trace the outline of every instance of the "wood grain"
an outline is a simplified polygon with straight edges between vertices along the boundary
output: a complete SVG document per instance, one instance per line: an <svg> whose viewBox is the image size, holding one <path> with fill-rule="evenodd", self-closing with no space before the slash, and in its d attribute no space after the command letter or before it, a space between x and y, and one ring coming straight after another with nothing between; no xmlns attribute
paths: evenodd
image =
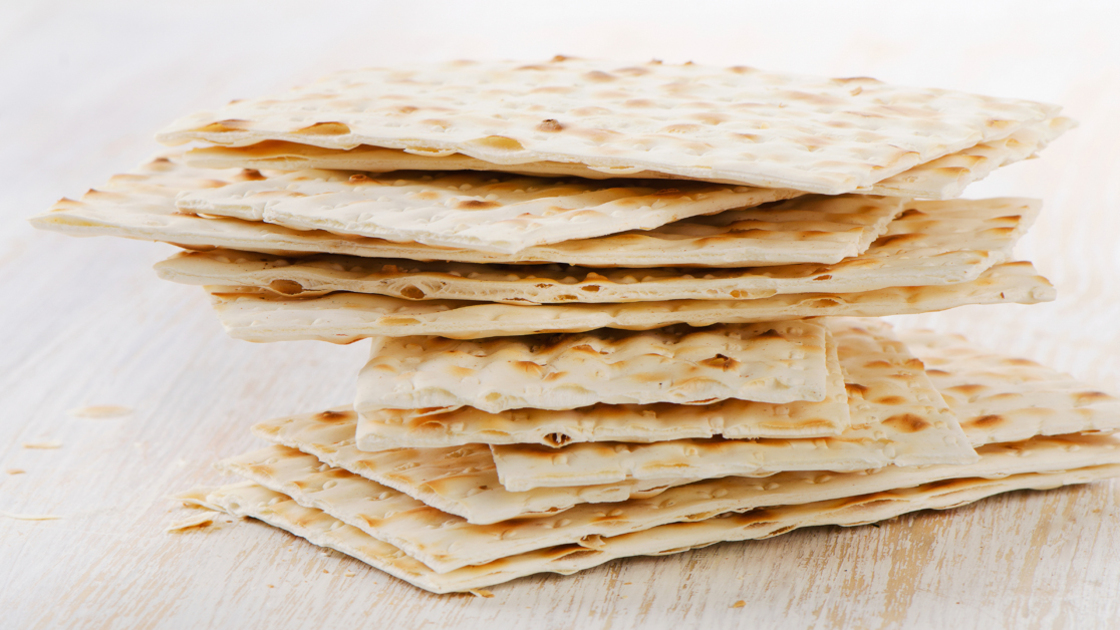
<svg viewBox="0 0 1120 630"><path fill-rule="evenodd" d="M226 522L174 535L162 528L182 513L166 496L195 485L222 482L208 463L256 445L246 428L257 419L324 408L350 399L366 344L342 347L306 342L255 346L225 337L198 290L158 281L149 267L173 250L166 246L101 239L80 240L32 231L23 220L63 195L74 196L154 152L153 131L177 115L351 65L460 57L549 57L557 52L634 59L661 57L849 76L858 75L1060 102L1083 125L1045 151L1041 159L1008 168L970 189L970 196L1006 194L1044 197L1044 214L1021 248L1060 288L1057 303L1027 307L979 307L902 320L968 333L984 346L1024 353L1120 392L1120 264L1114 245L1120 233L1120 119L1113 114L1120 97L1120 20L1105 2L1057 13L1048 4L944 2L918 15L887 2L724 6L686 14L670 2L565 4L381 3L85 3L5 3L0 10L0 173L0 335L0 513L58 515L59 520L29 521L0 517L0 628L280 628L315 626L526 628L608 627L895 628L1108 628L1120 617L1120 481L1048 492L1019 492L960 509L908 516L874 527L813 529L754 543L721 545L668 557L615 562L575 576L529 578L493 588L494 598L429 595L335 553L327 553L259 524ZM121 405L131 414L85 418L67 411L90 405ZM23 443L60 441L58 449L28 449Z"/></svg>

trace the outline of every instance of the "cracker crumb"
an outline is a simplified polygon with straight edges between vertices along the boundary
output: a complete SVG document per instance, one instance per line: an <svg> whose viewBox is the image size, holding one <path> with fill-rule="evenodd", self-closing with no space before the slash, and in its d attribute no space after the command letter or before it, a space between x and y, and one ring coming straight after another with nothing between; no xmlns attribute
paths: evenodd
<svg viewBox="0 0 1120 630"><path fill-rule="evenodd" d="M182 520L174 522L166 527L165 531L169 533L180 533L194 529L202 529L213 525L214 521L214 513L204 513L202 514L196 514Z"/></svg>
<svg viewBox="0 0 1120 630"><path fill-rule="evenodd" d="M68 410L67 414L73 417L92 418L100 419L105 418L123 417L132 414L133 410L129 407L118 405L90 405Z"/></svg>
<svg viewBox="0 0 1120 630"><path fill-rule="evenodd" d="M270 588L274 588L274 585L270 584L266 584L267 587Z"/></svg>
<svg viewBox="0 0 1120 630"><path fill-rule="evenodd" d="M41 442L31 442L23 443L22 447L26 449L41 449L39 450L57 449L62 447L62 443L58 441L43 441Z"/></svg>
<svg viewBox="0 0 1120 630"><path fill-rule="evenodd" d="M325 569L321 571L323 572L321 573L328 574L329 574L329 571Z"/></svg>
<svg viewBox="0 0 1120 630"><path fill-rule="evenodd" d="M38 521L57 520L63 518L55 515L38 514L23 514L0 511L0 517L8 518L16 520Z"/></svg>
<svg viewBox="0 0 1120 630"><path fill-rule="evenodd" d="M10 475L17 475L26 473L26 471L22 469L15 468L11 468L6 470L6 473Z"/></svg>
<svg viewBox="0 0 1120 630"><path fill-rule="evenodd" d="M347 571L344 573L344 577L354 577L357 575L353 572L351 571Z"/></svg>
<svg viewBox="0 0 1120 630"><path fill-rule="evenodd" d="M733 608L741 608L745 607L745 601L743 600L738 600L730 607Z"/></svg>
<svg viewBox="0 0 1120 630"><path fill-rule="evenodd" d="M486 598L493 598L493 593L486 589L472 589L467 592L469 592L477 597Z"/></svg>

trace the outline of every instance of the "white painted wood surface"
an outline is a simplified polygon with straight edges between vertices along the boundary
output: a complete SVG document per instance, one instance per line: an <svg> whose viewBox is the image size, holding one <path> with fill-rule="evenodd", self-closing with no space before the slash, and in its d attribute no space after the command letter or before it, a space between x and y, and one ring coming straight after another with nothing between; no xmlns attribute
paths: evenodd
<svg viewBox="0 0 1120 630"><path fill-rule="evenodd" d="M978 2L902 3L617 3L284 2L88 3L63 1L0 3L0 332L0 513L58 515L48 522L0 518L0 628L56 628L523 627L803 627L1108 628L1120 620L1120 481L1045 493L1017 493L946 513L926 513L873 527L802 531L759 543L724 545L672 557L618 562L572 577L536 577L493 588L494 597L434 596L253 522L173 535L161 530L177 514L166 494L221 479L208 463L255 445L246 428L257 419L325 407L349 399L365 348L309 343L254 345L225 338L199 290L157 281L149 266L172 250L167 246L102 239L80 240L32 231L23 220L63 195L74 196L151 154L153 130L177 115L349 66L464 57L546 58L558 52L636 60L658 57L882 79L1060 102L1083 124L1034 161L1009 168L970 190L971 195L1039 195L1047 201L1043 218L1021 248L1060 288L1057 303L1028 307L981 307L901 320L969 333L980 343L1029 355L1120 392L1120 117L1120 21L1113 3ZM105 418L76 417L67 411L96 403L128 406L132 414ZM23 443L60 442L58 449L28 449Z"/></svg>

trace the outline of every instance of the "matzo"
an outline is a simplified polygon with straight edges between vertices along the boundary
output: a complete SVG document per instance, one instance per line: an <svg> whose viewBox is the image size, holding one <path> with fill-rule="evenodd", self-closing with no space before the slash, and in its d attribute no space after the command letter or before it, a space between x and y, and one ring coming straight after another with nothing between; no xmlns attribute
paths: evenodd
<svg viewBox="0 0 1120 630"><path fill-rule="evenodd" d="M440 574L389 544L373 538L316 509L301 507L287 496L248 482L224 487L206 496L208 502L232 515L253 517L303 538L316 545L340 551L421 588L438 593L465 591L543 572L570 574L622 557L672 554L721 542L768 538L801 527L825 525L855 526L888 519L905 513L926 509L950 509L1002 492L1026 489L1050 489L1064 485L1079 484L1120 475L1120 465L1107 465L1055 472L1022 474L998 479L964 478L842 499L791 506L765 508L740 514L730 514L691 523L678 523L606 539L595 549L568 544Z"/></svg>
<svg viewBox="0 0 1120 630"><path fill-rule="evenodd" d="M400 172L379 176L353 172L313 170L253 179L206 190L186 191L177 198L176 206L189 212L267 222L299 230L323 230L338 234L511 254L536 246L638 230L647 230L686 218L792 198L803 193L794 191L731 186L698 182L674 182L671 189L656 181L547 179L492 173L430 173Z"/></svg>
<svg viewBox="0 0 1120 630"><path fill-rule="evenodd" d="M163 143L178 143L199 140L237 147L273 139L346 150L364 144L434 155L462 154L501 165L546 161L574 162L609 171L651 170L705 180L832 194L847 192L981 142L1005 137L1024 125L1054 116L1059 108L1044 104L939 90L896 87L869 78L827 79L765 72L745 67L722 68L651 63L636 66L558 57L546 63L464 62L342 72L282 95L234 102L214 112L201 112L178 120L156 137Z"/></svg>
<svg viewBox="0 0 1120 630"><path fill-rule="evenodd" d="M215 171L186 167L162 156L128 174L115 176L105 185L82 196L81 200L62 199L47 213L31 218L32 225L77 236L106 235L167 242L189 249L208 250L218 248L277 254L329 253L363 257L484 263L559 263L597 267L659 267L667 265L724 266L759 266L808 262L833 263L863 252L901 210L899 200L860 196L832 198L803 197L778 205L691 218L655 229L529 248L513 255L337 235L322 230L302 231L264 223L224 218L204 218L179 212L173 203L177 192L220 187L262 176L255 171Z"/></svg>
<svg viewBox="0 0 1120 630"><path fill-rule="evenodd" d="M273 446L223 460L218 467L285 494L304 507L315 508L399 549L440 573L563 544L576 544L593 549L601 546L601 537L612 537L682 521L700 521L724 513L829 500L884 491L965 476L988 477L1061 470L1120 463L1120 439L1096 436L1068 436L986 447L976 465L911 468L888 467L878 471L830 475L821 472L781 473L761 481L742 478L702 482L669 489L656 497L606 505L584 504L557 515L475 526L389 488L335 467L323 470L319 459L294 449Z"/></svg>
<svg viewBox="0 0 1120 630"><path fill-rule="evenodd" d="M377 337L372 342L370 359L359 375L355 409L360 413L382 409L426 409L430 412L468 406L494 413L517 408L572 409L598 403L641 404L664 402L698 405L731 398L777 403L824 400L826 385L826 332L822 323L797 320L777 323L715 326L703 328L677 326L645 331L597 330L584 333L459 341L435 337L406 338Z"/></svg>
<svg viewBox="0 0 1120 630"><path fill-rule="evenodd" d="M1120 431L1120 400L1058 371L1028 360L985 351L971 345L961 337L922 331L909 331L900 334L900 338L926 366L927 374L957 415L973 446L991 443L1022 440L1037 435L1053 435L1092 431Z"/></svg>
<svg viewBox="0 0 1120 630"><path fill-rule="evenodd" d="M190 150L183 157L192 166L215 169L236 168L289 170L324 169L382 172L401 170L497 170L529 175L574 176L596 179L607 179L618 175L595 170L581 164L556 162L533 162L514 165L498 165L460 154L429 156L412 154L402 150L363 145L346 151L280 141L265 141L250 146L240 147L211 146ZM1062 116L1035 123L1027 124L1006 138L985 142L917 166L879 182L866 191L872 194L918 198L947 199L959 196L966 186L986 176L999 167L1030 157L1073 126L1073 121ZM640 178L673 177L651 171L639 171L625 176Z"/></svg>
<svg viewBox="0 0 1120 630"><path fill-rule="evenodd" d="M996 265L972 281L953 285L891 288L857 293L818 293L782 295L753 300L688 300L618 304L515 305L443 300L411 301L393 297L341 292L308 299L257 293L237 287L211 287L212 303L227 332L234 338L260 342L295 340L320 340L346 344L366 337L433 335L459 339L560 332L581 332L604 327L641 330L681 323L699 327L722 323L751 323L825 316L857 316L868 317L936 311L969 304L1034 303L1052 300L1055 292L1047 280L1037 275L1031 263L1019 262Z"/></svg>
<svg viewBox="0 0 1120 630"><path fill-rule="evenodd" d="M997 199L909 202L907 208L863 254L831 265L807 264L757 268L703 269L665 267L656 269L625 268L605 269L551 265L500 266L458 263L429 263L323 255L311 257L278 257L224 250L180 254L155 266L162 278L197 285L250 286L292 296L314 296L336 291L378 294L411 299L452 299L512 303L608 303L694 299L757 299L777 294L868 291L895 286L924 286L971 281L992 265L1009 260L1013 245L1036 217L1040 204L1035 200L1001 198Z"/></svg>
<svg viewBox="0 0 1120 630"><path fill-rule="evenodd" d="M678 478L712 478L736 475L761 476L792 470L852 471L889 465L962 464L974 462L976 457L956 419L925 374L923 365L898 342L885 324L874 320L833 320L828 323L834 337L848 392L852 426L837 437L800 440L683 440L643 444L606 442L573 444L558 449L536 445L491 445L502 486L514 492L545 486L615 483L631 479L650 481Z"/></svg>
<svg viewBox="0 0 1120 630"><path fill-rule="evenodd" d="M555 513L582 503L613 503L633 497L653 496L670 486L689 483L683 479L668 483L627 482L616 484L563 488L547 488L536 491L513 493L506 490L499 481L490 449L484 445L472 444L449 448L397 449L371 453L358 450L355 445L356 414L347 407L320 413L280 418L253 425L253 433L264 439L314 455L324 462L405 493L445 512L461 516L473 523L486 524L518 517Z"/></svg>
<svg viewBox="0 0 1120 630"><path fill-rule="evenodd" d="M945 156L879 182L866 191L872 194L939 199L948 199L960 195L966 186L985 177L999 167L1031 157L1056 138L1075 126L1075 121L1064 117L1056 117L1037 124L1027 125L1003 139L981 143L957 153Z"/></svg>
<svg viewBox="0 0 1120 630"><path fill-rule="evenodd" d="M374 453L374 457L394 456L371 462L354 448L355 414L348 409L320 414L278 419L257 425L253 431L264 438L319 456L322 460L369 478L382 479L389 472L397 478L393 487L474 523L491 523L490 516L500 514L499 521L515 517L520 509L534 515L561 511L579 502L568 488L559 488L551 498L546 487L523 493L506 492L497 482L490 453L473 445L464 447L464 460L471 464L453 469L431 465L456 450L446 448L402 450L400 458L390 453ZM1006 417L996 424L1003 435L1028 437L1085 431L1110 430L1120 425L1120 415L1114 404L1085 385L1021 360L1013 361L1020 365L1011 368L1020 375L1000 381L998 389L977 390L973 387L944 391L950 410L967 421L961 426L968 440L984 454L993 437L987 422L973 422L977 407L960 393L978 394L976 401L990 406L1003 399L1010 402L1001 408ZM932 379L956 388L963 384L975 386L974 379L992 367L1006 364L1007 358L988 353L966 352L950 351L929 370ZM914 343L913 349L929 357L928 348L957 349L961 340L927 333L907 333L904 338ZM782 475L814 475L814 473L782 473L760 481L765 485ZM423 465L406 471L401 464L411 460ZM373 468L380 464L387 467L378 474ZM914 471L929 469L909 467L897 470ZM738 483L733 477L721 481ZM601 493L602 487L587 489ZM1023 378L1031 373L1038 378ZM1008 414L1007 407L1018 409Z"/></svg>
<svg viewBox="0 0 1120 630"><path fill-rule="evenodd" d="M671 404L635 405L615 405L599 404L574 410L556 411L525 409L491 413L468 407L442 412L425 409L367 411L360 414L356 437L358 449L372 451L397 448L425 448L454 446L466 444L510 444L535 443L559 447L569 443L607 441L648 442L720 436L731 439L828 437L838 435L851 424L848 403L835 343L828 333L825 338L827 375L825 398L820 402L762 403L731 399L708 405L690 406ZM359 391L366 385L360 378Z"/></svg>

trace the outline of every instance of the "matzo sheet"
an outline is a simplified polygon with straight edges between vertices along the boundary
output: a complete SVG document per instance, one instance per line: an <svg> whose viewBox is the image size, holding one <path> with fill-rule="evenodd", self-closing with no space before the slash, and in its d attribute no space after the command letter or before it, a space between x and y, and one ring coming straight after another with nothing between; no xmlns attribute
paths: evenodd
<svg viewBox="0 0 1120 630"><path fill-rule="evenodd" d="M304 231L258 222L216 217L208 218L179 212L173 203L177 193L217 188L263 176L255 171L216 171L187 167L164 155L129 173L115 176L104 185L83 195L80 200L63 199L30 221L36 227L79 236L111 236L167 242L187 249L208 250L219 248L286 256L325 253L372 258L507 264L558 263L596 267L727 266L758 266L803 263L834 263L864 251L902 209L899 200L858 195L839 197L801 197L781 204L687 219L654 229L528 248L514 255L338 235L320 230Z"/></svg>
<svg viewBox="0 0 1120 630"><path fill-rule="evenodd" d="M161 278L196 285L250 286L288 296L314 296L336 291L378 294L411 299L452 299L509 303L607 303L693 299L756 299L779 294L830 292L847 293L892 287L950 284L971 281L993 265L1010 260L1013 245L1035 219L1041 204L1034 200L1003 198L998 199L909 202L883 235L862 254L831 265L807 264L753 268L695 269L669 266L657 269L625 268L604 269L561 265L526 265L516 266L373 259L325 255L310 257L280 257L223 250L179 254L155 266Z"/></svg>
<svg viewBox="0 0 1120 630"><path fill-rule="evenodd" d="M1060 108L1050 105L925 88L896 87L868 78L831 79L766 72L750 68L651 63L628 66L619 63L558 57L545 63L493 62L457 62L354 70L333 74L307 86L262 99L247 99L179 119L156 137L169 144L198 140L236 147L273 139L346 150L364 144L439 156L457 153L502 165L550 161L578 163L623 174L643 169L711 181L837 194L868 186L918 165L983 142L1006 137L1024 125L1053 117Z"/></svg>
<svg viewBox="0 0 1120 630"><path fill-rule="evenodd" d="M643 330L675 324L706 326L721 323L751 323L828 316L855 316L868 317L936 311L969 304L1032 303L1054 300L1054 288L1025 261L995 265L973 281L950 285L890 288L858 293L817 293L781 295L752 300L687 300L617 304L513 305L444 300L412 301L385 296L340 292L314 298L291 298L239 287L209 287L213 306L227 332L235 338L260 342L295 340L320 340L343 344L374 336L436 335L456 339L563 332L581 332L604 327Z"/></svg>
<svg viewBox="0 0 1120 630"><path fill-rule="evenodd" d="M1012 357L980 349L959 336L938 334L928 331L906 331L899 334L900 338L925 365L927 374L958 417L973 446L992 443L1023 440L1036 435L1057 435L1079 432L1120 430L1120 400L1070 376L1027 359Z"/></svg>
<svg viewBox="0 0 1120 630"><path fill-rule="evenodd" d="M672 554L721 542L768 538L802 527L825 525L856 526L880 521L917 510L954 508L999 493L1025 489L1050 489L1065 485L1086 483L1120 475L1120 465L1104 465L1057 472L1029 473L994 479L971 477L935 482L912 488L891 490L836 500L760 509L740 514L733 513L690 523L676 523L603 540L593 549L573 544L555 547L440 574L390 544L380 541L314 508L304 508L287 496L248 482L224 487L208 495L206 501L230 514L255 518L301 537L318 546L337 550L419 587L437 593L463 591L493 585L536 573L546 572L570 574L622 557Z"/></svg>
<svg viewBox="0 0 1120 630"><path fill-rule="evenodd" d="M377 176L357 172L313 170L250 179L221 187L180 193L175 204L183 211L266 222L300 230L321 230L344 235L511 254L533 247L636 230L647 230L690 217L756 206L801 195L795 191L732 186L699 182L674 182L670 188L660 181L618 180L543 179L499 173L455 172L398 172Z"/></svg>
<svg viewBox="0 0 1120 630"><path fill-rule="evenodd" d="M617 175L595 170L578 163L534 162L511 165L498 165L460 154L441 156L416 155L402 150L362 145L346 151L280 141L265 141L244 147L208 146L187 151L183 159L192 166L217 169L238 168L290 170L325 169L382 172L401 170L462 170L503 171L529 175L576 176L592 179L607 179ZM999 167L1028 158L1074 126L1073 120L1056 117L1037 123L1029 123L1005 138L981 143L963 150L917 166L874 184L867 193L914 198L947 199L959 196L966 186L985 177ZM674 177L651 171L639 171L625 176L641 178Z"/></svg>
<svg viewBox="0 0 1120 630"><path fill-rule="evenodd" d="M380 337L373 339L369 361L360 371L354 409L361 413L383 409L425 409L428 413L468 406L495 413L511 409L571 409L599 403L626 404L672 403L701 405L729 398L777 403L824 400L826 392L826 328L812 319L762 324L720 325L703 328L676 326L643 331L598 330L581 333L496 338L467 341L430 337Z"/></svg>
<svg viewBox="0 0 1120 630"><path fill-rule="evenodd" d="M554 411L528 408L489 413L470 406L438 413L428 409L387 409L360 413L356 436L358 449L371 451L399 448L426 448L476 444L514 444L535 443L560 447L568 443L608 441L649 442L721 436L730 439L827 437L838 435L850 425L850 412L835 343L829 333L825 338L827 376L824 399L818 402L799 401L783 404L762 403L733 399L699 406L674 404L618 405L599 404L572 410Z"/></svg>
<svg viewBox="0 0 1120 630"><path fill-rule="evenodd" d="M852 426L837 437L800 440L681 440L643 444L618 442L580 443L558 448L528 444L491 446L500 480L506 489L517 492L544 486L572 486L622 482L630 479L651 481L680 478L703 479L728 476L764 476L794 470L854 471L891 465L968 464L977 458L956 418L925 374L922 363L911 355L883 323L873 320L829 320L848 392Z"/></svg>

